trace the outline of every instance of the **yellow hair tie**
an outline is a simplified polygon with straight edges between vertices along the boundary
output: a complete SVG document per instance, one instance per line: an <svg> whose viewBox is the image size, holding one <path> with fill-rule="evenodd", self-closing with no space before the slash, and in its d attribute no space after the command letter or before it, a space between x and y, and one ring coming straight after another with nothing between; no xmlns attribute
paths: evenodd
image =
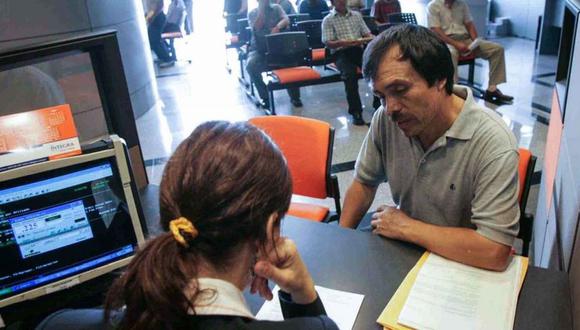
<svg viewBox="0 0 580 330"><path fill-rule="evenodd" d="M197 229L194 226L187 218L183 217L178 218L173 220L169 222L169 227L176 241L183 245L185 248L190 246L181 233L181 231L185 232L190 234L191 238L196 238L199 233Z"/></svg>

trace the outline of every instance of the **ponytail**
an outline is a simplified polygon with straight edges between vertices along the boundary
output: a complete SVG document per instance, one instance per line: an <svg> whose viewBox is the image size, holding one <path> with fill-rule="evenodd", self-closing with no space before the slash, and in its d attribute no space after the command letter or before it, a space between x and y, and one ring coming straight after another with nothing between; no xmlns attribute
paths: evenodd
<svg viewBox="0 0 580 330"><path fill-rule="evenodd" d="M196 283L193 297L187 297L185 293L191 281L197 279L197 254L184 247L176 241L171 233L165 233L148 242L145 246L134 258L123 275L114 282L107 295L105 303L105 317L108 321L112 310L118 309L127 304L124 316L119 327L123 329L167 329L182 328L186 326L188 309L193 309L193 302L199 292Z"/></svg>

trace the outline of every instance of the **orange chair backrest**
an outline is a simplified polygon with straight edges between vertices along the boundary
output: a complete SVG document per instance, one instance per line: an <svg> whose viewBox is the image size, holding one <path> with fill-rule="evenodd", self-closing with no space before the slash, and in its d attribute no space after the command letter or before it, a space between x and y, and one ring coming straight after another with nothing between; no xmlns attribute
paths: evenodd
<svg viewBox="0 0 580 330"><path fill-rule="evenodd" d="M290 116L263 116L250 119L249 122L265 131L279 147L287 160L293 183L293 193L316 198L327 198L327 183L330 134L331 125L322 121L302 117Z"/></svg>
<svg viewBox="0 0 580 330"><path fill-rule="evenodd" d="M523 148L519 148L519 167L518 165L519 182L518 202L521 206L522 199L521 201L522 196L525 186L525 184L528 168L532 155L529 150Z"/></svg>

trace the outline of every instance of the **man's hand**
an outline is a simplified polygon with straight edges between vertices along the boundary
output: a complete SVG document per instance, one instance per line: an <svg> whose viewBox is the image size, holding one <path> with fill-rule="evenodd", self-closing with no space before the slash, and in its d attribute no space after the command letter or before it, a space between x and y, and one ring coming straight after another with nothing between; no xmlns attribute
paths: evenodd
<svg viewBox="0 0 580 330"><path fill-rule="evenodd" d="M265 298L269 300L272 299L272 293L264 288L264 284L267 289L267 282L263 279L270 279L280 286L282 290L287 292L291 295L294 302L300 304L308 304L312 302L317 298L317 294L314 288L314 283L309 272L298 253L295 243L290 239L283 237L279 237L260 254L258 262L254 265L254 271L258 278L252 282L251 289L252 293L258 292Z"/></svg>
<svg viewBox="0 0 580 330"><path fill-rule="evenodd" d="M415 220L408 216L402 211L394 207L385 205L381 205L373 215L372 218L371 225L373 228L373 233L389 238L401 240L406 240L404 234L404 230L410 226L411 222Z"/></svg>
<svg viewBox="0 0 580 330"><path fill-rule="evenodd" d="M458 50L459 54L465 54L469 52L469 45L462 42L456 42L453 46Z"/></svg>
<svg viewBox="0 0 580 330"><path fill-rule="evenodd" d="M278 25L277 25L273 27L270 32L273 34L281 32L280 31L280 27L279 29Z"/></svg>

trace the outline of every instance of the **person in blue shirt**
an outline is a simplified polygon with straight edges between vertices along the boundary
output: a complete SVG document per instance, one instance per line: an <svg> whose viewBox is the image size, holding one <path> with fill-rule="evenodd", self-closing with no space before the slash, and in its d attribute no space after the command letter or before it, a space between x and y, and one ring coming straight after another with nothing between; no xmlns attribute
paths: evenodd
<svg viewBox="0 0 580 330"><path fill-rule="evenodd" d="M323 19L323 12L328 12L329 8L325 0L302 0L299 6L299 13L308 13L311 19Z"/></svg>

